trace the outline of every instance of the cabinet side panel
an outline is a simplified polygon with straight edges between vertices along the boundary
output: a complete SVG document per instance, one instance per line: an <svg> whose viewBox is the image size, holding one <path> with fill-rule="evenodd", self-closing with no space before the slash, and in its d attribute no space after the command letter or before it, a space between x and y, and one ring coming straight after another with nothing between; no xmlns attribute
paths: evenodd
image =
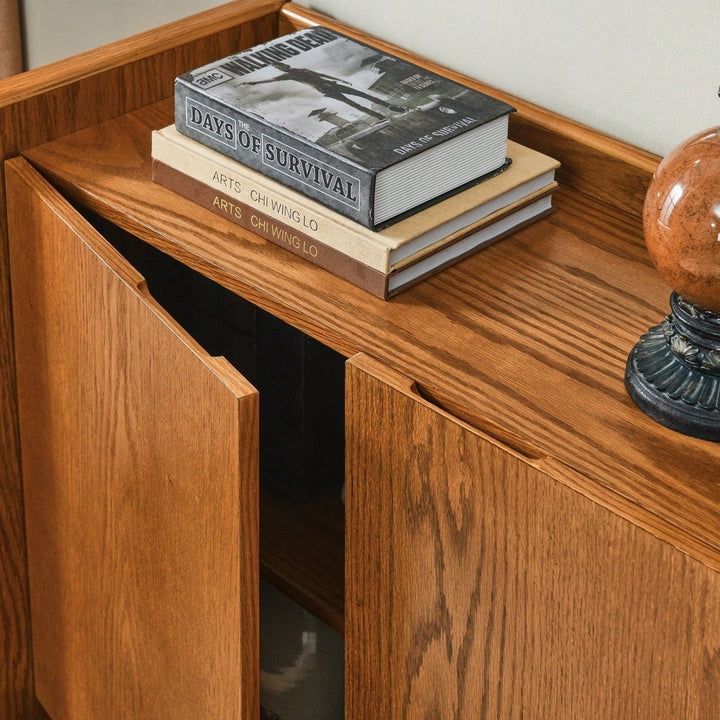
<svg viewBox="0 0 720 720"><path fill-rule="evenodd" d="M10 304L9 262L2 218L4 214L3 173L0 171L0 717L28 719L35 718L36 704L32 696L31 677L30 629L22 490L15 382L12 321Z"/></svg>
<svg viewBox="0 0 720 720"><path fill-rule="evenodd" d="M140 276L23 161L7 165L19 408L24 481L36 693L54 720L252 718L258 714L258 562L257 393L226 364L209 357L171 321L145 291Z"/></svg>
<svg viewBox="0 0 720 720"><path fill-rule="evenodd" d="M707 719L719 715L720 698L720 580L718 574L561 484L548 474L421 399L407 382L361 356L349 362L347 389L346 692L349 718L359 719L492 718L538 720L591 717L597 720Z"/></svg>

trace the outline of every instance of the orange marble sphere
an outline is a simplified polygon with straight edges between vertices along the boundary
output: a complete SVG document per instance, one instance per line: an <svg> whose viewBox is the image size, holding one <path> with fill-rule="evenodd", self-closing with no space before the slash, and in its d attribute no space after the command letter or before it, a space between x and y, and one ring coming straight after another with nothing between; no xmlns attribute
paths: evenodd
<svg viewBox="0 0 720 720"><path fill-rule="evenodd" d="M707 310L720 314L720 128L713 128L693 136L672 150L662 161L658 167L649 188L644 205L643 220L644 237L650 256L658 271L671 288L687 300Z"/></svg>

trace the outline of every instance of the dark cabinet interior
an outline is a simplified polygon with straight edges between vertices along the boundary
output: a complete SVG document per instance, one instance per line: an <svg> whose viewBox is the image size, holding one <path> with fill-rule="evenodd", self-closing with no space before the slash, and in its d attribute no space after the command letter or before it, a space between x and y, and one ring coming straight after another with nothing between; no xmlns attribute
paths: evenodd
<svg viewBox="0 0 720 720"><path fill-rule="evenodd" d="M99 217L90 215L89 219L122 255L144 276L150 293L210 355L226 357L260 392L260 478L262 487L290 500L308 500L334 486L340 491L344 469L344 357L334 350L236 295L222 286Z"/></svg>

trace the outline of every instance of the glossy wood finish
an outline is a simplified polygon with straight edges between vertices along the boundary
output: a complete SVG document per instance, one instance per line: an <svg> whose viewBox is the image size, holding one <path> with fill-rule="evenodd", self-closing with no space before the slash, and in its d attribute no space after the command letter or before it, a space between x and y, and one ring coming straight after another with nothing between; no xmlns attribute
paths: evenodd
<svg viewBox="0 0 720 720"><path fill-rule="evenodd" d="M348 419L347 531L347 716L354 720L444 718L594 718L598 720L677 718L707 719L717 714L720 683L720 575L559 482L543 458L525 457L423 400L412 383L364 355L349 361L347 389Z"/></svg>
<svg viewBox="0 0 720 720"><path fill-rule="evenodd" d="M649 708L659 717L715 718L719 693L717 636L697 611L716 623L716 574L720 569L720 450L715 445L677 435L646 418L629 400L622 385L625 357L641 333L665 316L669 291L649 262L641 236L640 206L657 158L506 94L496 93L517 106L511 136L562 160L555 214L385 304L150 183L149 129L171 122L170 100L29 152L27 156L73 198L350 357L359 351L377 357L386 369L374 374L414 400L407 405L382 391L387 401L406 408L408 422L426 413L415 393L456 417L442 428L466 448L469 436L451 428L470 426L472 462L517 472L517 483L549 494L547 504L528 509L517 490L512 508L493 496L494 507L508 517L541 519L553 532L524 567L536 573L545 561L556 585L533 597L523 578L548 580L549 575L511 575L521 565L520 553L532 551L530 528L516 541L498 531L506 549L489 546L485 559L500 583L496 598L478 598L474 617L486 620L487 634L475 632L462 590L451 600L455 619L442 609L437 617L447 618L447 666L463 670L455 641L461 636L488 650L487 692L449 681L445 696L452 707L518 712L530 698L556 708L586 681L603 717L614 709L634 720ZM96 53L77 71L38 73L17 96L0 85L3 138L22 136L22 143L3 139L3 157L169 94L151 79L166 68L164 57L191 57L216 50L212 16L202 16L187 37L180 29L156 55L149 35L143 42L144 71L137 75L133 48L110 55L110 69ZM9 717L30 717L26 588L9 319L0 298L2 395L4 422L0 461L11 466L0 507L3 574L1 609L10 622L0 648L0 717L6 703ZM534 684L524 697L522 676L535 671L522 657L510 624L498 614L527 602L522 629L534 653L550 627L567 622L577 630L566 647L550 643L550 654L572 677L557 677L549 665L545 686ZM225 14L218 38L260 36L329 20L300 6L239 3L242 31ZM687 685L686 705L673 716L663 712L662 699L675 711L684 696L675 681L649 682L645 690L622 686L614 700L589 673L608 672L618 688L623 652L655 669L660 661L681 667L680 677ZM402 717L397 688L426 707L438 681L412 682L403 676L397 682L371 686L383 694L370 702ZM404 603L418 608L407 614L408 624L424 617L426 585L409 587L414 578L402 575L400 603L379 618L382 624L401 617ZM618 618L612 618L593 594L600 576L619 586ZM352 661L367 674L388 647L376 625L372 648ZM637 651L624 645L633 622L652 636L673 628L665 648L643 637ZM648 586L644 607L636 607L623 566ZM574 576L561 564L569 558L562 522L575 534ZM95 75L120 81L118 94L86 93L83 88L104 88ZM78 124L69 123L63 108L80 96ZM656 566L670 591L664 605L652 575ZM0 291L8 296L7 259L0 252ZM353 691L352 713L365 718L359 684ZM589 594L588 606L563 604L566 585L569 598ZM427 643L424 659L443 673L434 649ZM391 641L403 663L403 625ZM348 612L349 632L358 637L356 609ZM600 584L600 597L613 604L612 585ZM427 550L419 547L416 563L431 563ZM396 373L415 381L413 393L397 378ZM515 653L499 653L498 637ZM694 595L698 604L690 606L682 588ZM380 588L387 578L365 576ZM582 662L584 653L597 653L589 665ZM597 639L618 644L612 652ZM555 519L551 501L564 511ZM435 534L437 554L445 542ZM481 488L472 497L484 501Z"/></svg>
<svg viewBox="0 0 720 720"><path fill-rule="evenodd" d="M25 163L18 159L6 166L16 328L18 389L30 577L36 695L54 720L80 718L190 720L199 718L256 719L259 713L258 419L258 393L225 361L210 357L149 297L142 278Z"/></svg>
<svg viewBox="0 0 720 720"><path fill-rule="evenodd" d="M27 157L58 184L69 196L348 356L365 351L414 380L437 402L512 445L552 462L564 481L715 567L720 569L720 498L717 487L720 447L680 435L657 425L635 407L622 386L626 356L642 332L665 316L669 291L649 262L641 237L640 219L561 186L556 195L557 213L385 303L245 232L150 181L149 133L171 119L169 102L97 126L28 152Z"/></svg>
<svg viewBox="0 0 720 720"><path fill-rule="evenodd" d="M589 705L597 717L662 717L668 707L672 717L704 718L720 683L717 632L720 507L717 486L720 446L675 434L647 419L628 398L621 383L626 355L642 330L663 317L668 291L648 261L637 217L565 187L557 193L558 213L386 303L218 219L148 181L149 129L168 121L171 107L167 102L29 152L27 156L70 196L349 356L360 350L416 383L410 408L383 394L372 403L349 398L349 477L365 488L348 510L346 562L346 636L349 718L424 717L449 707L460 717L574 717ZM452 412L451 431L414 418L422 396L431 401L433 417ZM473 489L469 477L497 477L496 486ZM473 426L475 450L458 430L465 421ZM385 473L412 481L414 471L421 486L397 486ZM414 525L410 512L418 504L429 512ZM95 148L92 161L76 162L89 146ZM404 432L420 423L419 438ZM462 471L460 487L447 483ZM360 469L374 459L378 471ZM437 482L422 485L427 472Z"/></svg>
<svg viewBox="0 0 720 720"><path fill-rule="evenodd" d="M0 81L0 162L32 146L171 95L173 76L184 70L272 37L277 33L277 11L282 3L263 0L241 0L72 58ZM12 720L39 717L43 714L33 699L28 602L16 399L4 183L4 174L0 172L0 619L0 717Z"/></svg>

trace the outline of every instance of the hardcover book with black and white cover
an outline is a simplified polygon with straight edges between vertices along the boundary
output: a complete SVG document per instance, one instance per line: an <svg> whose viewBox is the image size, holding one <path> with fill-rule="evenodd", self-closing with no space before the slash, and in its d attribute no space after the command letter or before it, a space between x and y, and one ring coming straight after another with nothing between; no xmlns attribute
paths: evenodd
<svg viewBox="0 0 720 720"><path fill-rule="evenodd" d="M502 169L506 163L508 116L514 108L501 101L325 27L302 30L185 73L175 80L175 124L179 131L319 201L370 228L376 230Z"/></svg>

